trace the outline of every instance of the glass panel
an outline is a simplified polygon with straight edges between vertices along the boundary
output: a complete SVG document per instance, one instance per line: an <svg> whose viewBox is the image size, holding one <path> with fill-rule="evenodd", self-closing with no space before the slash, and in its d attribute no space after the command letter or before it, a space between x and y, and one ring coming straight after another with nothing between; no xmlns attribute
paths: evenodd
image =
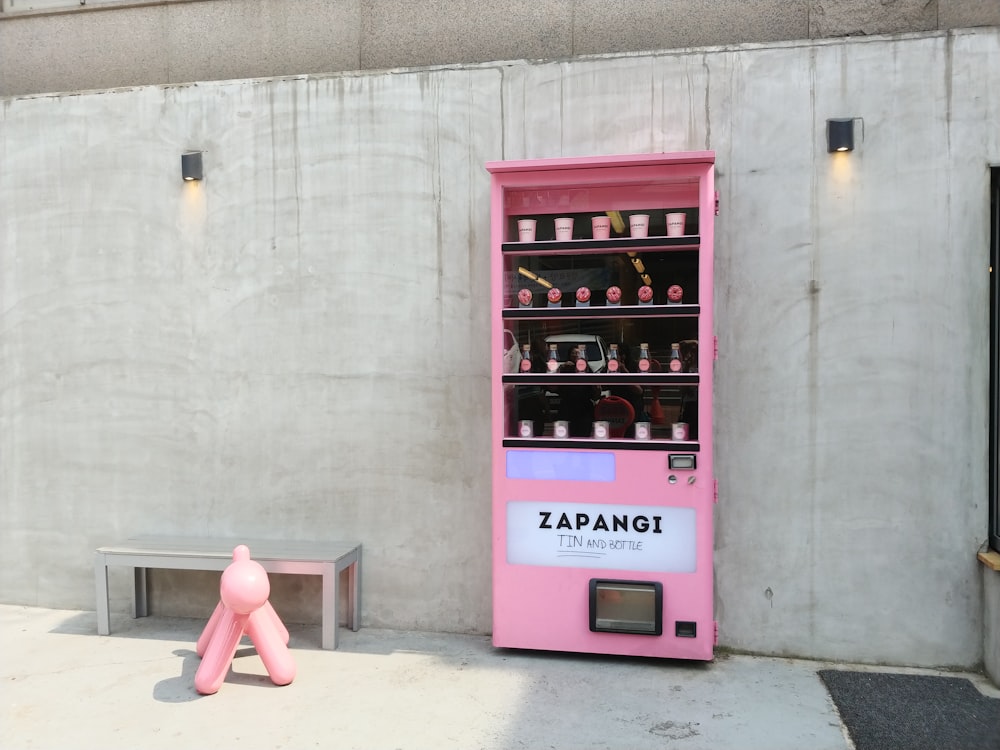
<svg viewBox="0 0 1000 750"><path fill-rule="evenodd" d="M662 207L650 209L640 209L617 212L619 217L613 217L604 212L563 212L552 214L514 214L507 218L506 236L510 242L522 242L531 238L519 232L518 221L522 219L534 220L534 241L541 242L560 240L596 240L594 222L595 217L610 224L608 238L631 238L633 231L631 217L635 215L647 216L645 235L649 237L668 237L668 215L671 215L671 229L682 236L698 236L698 208L672 208ZM572 219L571 236L556 236L556 219ZM675 214L685 214L680 224Z"/></svg>
<svg viewBox="0 0 1000 750"><path fill-rule="evenodd" d="M694 249L665 251L637 249L633 251L598 253L535 255L522 254L508 255L505 259L505 307L549 309L586 306L597 308L612 306L616 303L624 306L644 304L662 305L673 304L695 305L699 303L698 276L698 252ZM590 291L590 297L578 299L575 294L581 286ZM653 296L639 296L642 287L648 287Z"/></svg>
<svg viewBox="0 0 1000 750"><path fill-rule="evenodd" d="M608 421L612 438L635 438L635 423L650 423L651 440L671 440L673 422L688 424L686 440L698 440L698 379L689 377L681 384L661 375L698 374L700 353L698 344L699 256L696 247L634 247L626 241L618 246L547 253L536 244L504 253L505 325L518 352L517 373L551 376L553 381L510 386L507 390L507 437L592 437L594 421ZM585 384L571 382L575 374L610 374L607 380L590 378ZM630 382L620 376L642 374L648 382ZM557 434L557 422L566 422L567 435ZM522 432L521 421L531 421L530 435ZM528 362L520 362L527 345Z"/></svg>
<svg viewBox="0 0 1000 750"><path fill-rule="evenodd" d="M595 420L609 422L609 438L636 438L636 423L648 423L651 440L673 440L673 423L688 424L688 436L675 439L698 441L698 403L697 386L588 385L580 386L554 383L550 386L513 386L505 392L509 416L505 437L592 438ZM558 428L564 428L567 434L557 434Z"/></svg>
<svg viewBox="0 0 1000 750"><path fill-rule="evenodd" d="M641 582L591 580L591 630L658 635L662 633L662 587L658 582Z"/></svg>
<svg viewBox="0 0 1000 750"><path fill-rule="evenodd" d="M696 207L699 201L699 179L693 176L664 183L662 170L654 168L641 177L638 172L626 181L610 180L607 173L592 173L596 183L589 185L546 187L540 183L537 187L505 190L504 209L507 216L548 214L554 216L587 216L600 215L610 211L654 213L686 207Z"/></svg>

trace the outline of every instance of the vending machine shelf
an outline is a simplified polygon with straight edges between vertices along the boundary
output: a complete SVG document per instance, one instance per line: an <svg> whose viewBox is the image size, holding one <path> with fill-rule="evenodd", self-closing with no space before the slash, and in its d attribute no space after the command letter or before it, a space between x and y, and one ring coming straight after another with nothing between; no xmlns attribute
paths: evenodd
<svg viewBox="0 0 1000 750"><path fill-rule="evenodd" d="M554 373L514 373L501 375L504 384L549 386L562 385L594 385L604 387L614 387L623 385L656 386L672 385L677 386L697 386L701 380L698 373L675 373L667 372L645 373L579 373L573 372L565 373L558 372Z"/></svg>
<svg viewBox="0 0 1000 750"><path fill-rule="evenodd" d="M646 306L632 305L614 307L603 305L572 307L535 307L505 308L502 312L503 319L554 319L558 318L575 319L607 319L610 315L622 319L629 318L699 316L701 311L700 306L695 304L679 304L675 305L650 305Z"/></svg>
<svg viewBox="0 0 1000 750"><path fill-rule="evenodd" d="M619 237L604 239L582 239L527 242L503 242L500 248L504 254L565 254L580 255L592 253L605 253L617 251L621 252L655 250L684 250L697 249L701 243L699 235L673 237L661 236L641 238Z"/></svg>
<svg viewBox="0 0 1000 750"><path fill-rule="evenodd" d="M542 436L530 438L505 438L502 443L503 447L512 448L539 448L587 450L616 450L671 451L697 452L701 449L699 442L652 439L641 440L637 439L558 438Z"/></svg>

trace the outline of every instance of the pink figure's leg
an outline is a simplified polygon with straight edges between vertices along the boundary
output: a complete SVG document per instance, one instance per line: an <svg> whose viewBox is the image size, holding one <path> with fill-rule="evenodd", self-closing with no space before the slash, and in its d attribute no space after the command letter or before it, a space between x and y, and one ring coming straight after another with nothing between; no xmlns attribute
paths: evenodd
<svg viewBox="0 0 1000 750"><path fill-rule="evenodd" d="M206 649L219 622L225 608L221 600L217 605L196 644L196 652L199 657L203 657Z"/></svg>
<svg viewBox="0 0 1000 750"><path fill-rule="evenodd" d="M249 614L247 631L273 683L277 685L286 685L292 682L296 673L296 666L293 658L274 622L277 615L272 616L262 608Z"/></svg>
<svg viewBox="0 0 1000 750"><path fill-rule="evenodd" d="M272 619L274 627L281 636L281 638L286 646L289 642L289 633L278 615L268 600L261 608Z"/></svg>
<svg viewBox="0 0 1000 750"><path fill-rule="evenodd" d="M231 609L225 608L213 635L205 650L204 656L195 676L195 689L201 694L207 695L217 693L230 667L240 640L247 624L247 617L235 614Z"/></svg>

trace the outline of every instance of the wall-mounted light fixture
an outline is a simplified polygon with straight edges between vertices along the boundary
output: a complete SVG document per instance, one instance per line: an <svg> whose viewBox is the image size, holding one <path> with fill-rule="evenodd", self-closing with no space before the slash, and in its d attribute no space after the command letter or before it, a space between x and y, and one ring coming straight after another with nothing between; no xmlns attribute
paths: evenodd
<svg viewBox="0 0 1000 750"><path fill-rule="evenodd" d="M840 152L849 152L854 150L854 118L835 118L827 120L827 140L829 153Z"/></svg>
<svg viewBox="0 0 1000 750"><path fill-rule="evenodd" d="M181 157L182 173L184 181L199 181L203 179L202 152L198 151L183 153Z"/></svg>

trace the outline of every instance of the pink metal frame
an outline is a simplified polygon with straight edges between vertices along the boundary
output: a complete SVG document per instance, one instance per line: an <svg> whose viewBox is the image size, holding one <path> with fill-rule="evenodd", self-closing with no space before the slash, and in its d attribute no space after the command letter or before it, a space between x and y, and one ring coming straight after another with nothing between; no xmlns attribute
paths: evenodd
<svg viewBox="0 0 1000 750"><path fill-rule="evenodd" d="M715 201L713 152L678 153L495 162L485 165L492 176L491 213L492 298L493 592L493 644L503 647L706 660L712 659L716 633L713 609L713 520L714 498L712 393L714 348L713 312L713 256ZM697 206L699 213L699 408L700 436L696 470L670 472L667 458L673 451L668 443L660 450L609 449L595 443L594 449L548 448L543 437L530 450L574 452L585 462L592 453L614 454L614 481L578 481L571 479L509 479L508 455L526 448L505 446L504 386L502 382L504 338L503 243L517 239L506 235L510 215L530 213L551 214L564 210L568 199L581 211L661 209L665 198L677 208ZM684 572L594 569L582 559L579 567L512 563L508 561L508 504L527 501L547 503L553 510L584 504L648 506L650 516L662 509L686 508L694 511L695 570ZM590 632L588 586L591 578L660 582L663 590L663 635ZM696 637L679 637L674 629L677 621L697 623ZM533 200L531 212L516 203L527 195ZM668 483L668 474L675 474L680 481Z"/></svg>

